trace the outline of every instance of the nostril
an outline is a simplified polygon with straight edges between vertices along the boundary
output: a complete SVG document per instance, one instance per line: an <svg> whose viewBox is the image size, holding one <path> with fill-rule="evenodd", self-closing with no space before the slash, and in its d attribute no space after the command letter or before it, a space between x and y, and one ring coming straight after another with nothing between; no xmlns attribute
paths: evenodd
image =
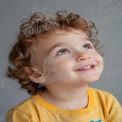
<svg viewBox="0 0 122 122"><path fill-rule="evenodd" d="M77 54L77 61L85 60L90 59L91 59L91 55L83 51L81 52L82 51L78 52L80 54Z"/></svg>
<svg viewBox="0 0 122 122"><path fill-rule="evenodd" d="M87 55L85 55L81 57L80 56L80 60L90 59L91 57Z"/></svg>

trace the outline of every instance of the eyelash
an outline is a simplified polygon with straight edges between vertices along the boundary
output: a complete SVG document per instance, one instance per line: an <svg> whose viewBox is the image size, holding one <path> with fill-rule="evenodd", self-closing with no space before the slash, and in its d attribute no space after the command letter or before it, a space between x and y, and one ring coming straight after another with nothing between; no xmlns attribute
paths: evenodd
<svg viewBox="0 0 122 122"><path fill-rule="evenodd" d="M93 49L94 47L90 44L85 44L83 45L89 47L89 49Z"/></svg>
<svg viewBox="0 0 122 122"><path fill-rule="evenodd" d="M88 49L93 49L94 47L90 44L84 44L83 47L86 47L87 45ZM65 50L70 51L68 49L64 48L60 50L57 52L57 56L58 55L58 53L62 51L67 51ZM59 55L63 55L61 54L59 54Z"/></svg>

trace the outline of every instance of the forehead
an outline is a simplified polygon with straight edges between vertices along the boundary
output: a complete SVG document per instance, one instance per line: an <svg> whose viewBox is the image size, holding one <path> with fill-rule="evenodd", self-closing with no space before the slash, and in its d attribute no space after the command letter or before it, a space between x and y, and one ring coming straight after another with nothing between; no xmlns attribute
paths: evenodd
<svg viewBox="0 0 122 122"><path fill-rule="evenodd" d="M87 40L88 41L89 39L86 33L80 30L64 31L58 30L50 34L48 34L38 35L37 38L37 43L34 48L35 50L39 50L38 51L43 53L50 48L56 44L61 43L70 44L74 42L74 40L76 44L78 41L82 41L79 43L81 43Z"/></svg>
<svg viewBox="0 0 122 122"><path fill-rule="evenodd" d="M39 35L38 38L38 44L41 45L39 44L43 45L47 44L45 45L50 45L54 43L67 42L69 41L70 44L72 40L75 40L73 39L78 40L76 39L83 41L81 40L85 41L83 40L88 40L88 37L86 33L80 30L74 30L76 29L72 30L68 30L70 31L62 30L57 30L54 32L47 34ZM69 38L70 40L70 41L68 40Z"/></svg>

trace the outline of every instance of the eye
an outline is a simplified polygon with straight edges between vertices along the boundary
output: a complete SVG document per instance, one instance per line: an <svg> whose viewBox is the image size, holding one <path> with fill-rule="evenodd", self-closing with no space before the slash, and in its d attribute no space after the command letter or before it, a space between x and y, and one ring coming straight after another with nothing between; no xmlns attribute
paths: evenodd
<svg viewBox="0 0 122 122"><path fill-rule="evenodd" d="M70 52L68 49L62 49L58 51L56 55L59 55L71 53Z"/></svg>
<svg viewBox="0 0 122 122"><path fill-rule="evenodd" d="M84 44L83 47L87 49L93 49L94 48L91 44L87 43L88 44Z"/></svg>

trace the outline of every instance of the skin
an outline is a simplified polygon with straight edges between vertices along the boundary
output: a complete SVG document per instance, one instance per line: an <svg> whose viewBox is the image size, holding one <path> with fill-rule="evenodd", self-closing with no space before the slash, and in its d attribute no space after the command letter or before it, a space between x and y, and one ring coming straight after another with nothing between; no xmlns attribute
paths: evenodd
<svg viewBox="0 0 122 122"><path fill-rule="evenodd" d="M40 94L46 101L50 102L50 103L65 109L67 108L73 110L87 107L88 101L88 95L87 90L88 84L94 82L98 80L103 70L103 59L101 55L96 51L93 45L89 40L87 35L82 31L73 29L72 31L68 31L64 33L64 31L58 30L53 34L47 38L43 38L40 34L37 38L38 42L38 44L33 45L31 52L32 55L31 62L34 67L32 71L36 72L29 77L33 82L39 83L43 83L46 86L47 90L41 94ZM88 64L95 64L95 69L90 71L85 72L77 71L76 70ZM49 53L48 52L51 47L60 42L64 42L62 43L64 44L59 47L55 48ZM35 75L37 72L40 76Z"/></svg>

